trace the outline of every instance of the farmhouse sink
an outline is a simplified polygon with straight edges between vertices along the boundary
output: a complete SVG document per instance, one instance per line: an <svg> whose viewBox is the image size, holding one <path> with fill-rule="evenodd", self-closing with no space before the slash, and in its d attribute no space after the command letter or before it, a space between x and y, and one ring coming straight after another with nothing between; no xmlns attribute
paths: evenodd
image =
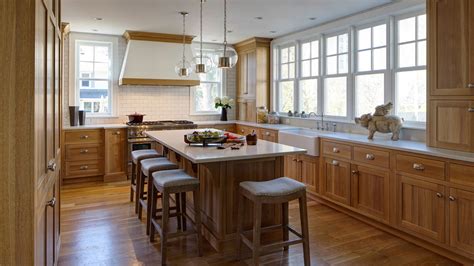
<svg viewBox="0 0 474 266"><path fill-rule="evenodd" d="M278 137L279 143L300 148L306 149L308 155L315 156L319 156L319 132L306 129L289 129L287 130L279 130Z"/></svg>

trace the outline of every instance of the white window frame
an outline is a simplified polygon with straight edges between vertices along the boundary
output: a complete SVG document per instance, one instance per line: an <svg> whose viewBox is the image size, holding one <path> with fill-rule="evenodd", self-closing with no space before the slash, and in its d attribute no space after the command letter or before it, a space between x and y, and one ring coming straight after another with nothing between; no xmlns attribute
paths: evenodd
<svg viewBox="0 0 474 266"><path fill-rule="evenodd" d="M280 95L280 83L285 82L293 82L294 96L294 100L293 104L295 108L298 108L298 99L296 89L297 91L297 79L299 71L299 66L298 62L299 54L299 46L297 42L291 42L277 47L277 59L276 66L277 70L275 71L278 78L275 83L276 85L276 91L275 89L277 99L276 103L277 107L276 110L281 114L287 114L287 111L280 112L280 106L281 102ZM294 78L289 78L283 79L281 76L281 68L282 64L281 55L281 50L286 48L295 47L295 61L289 61L283 64L294 63L295 69Z"/></svg>
<svg viewBox="0 0 474 266"><path fill-rule="evenodd" d="M88 117L93 118L114 118L118 117L119 110L117 89L118 85L118 75L119 71L118 56L118 37L114 36L93 34L71 33L69 44L69 54L70 58L69 63L69 77L71 77L69 82L69 105L74 106L79 106L80 97L79 96L79 82L80 78L78 72L78 55L79 51L78 46L78 42L89 43L101 43L110 45L110 53L109 90L109 113L88 113Z"/></svg>
<svg viewBox="0 0 474 266"><path fill-rule="evenodd" d="M297 55L296 62L297 60L297 68L298 72L296 76L295 98L297 105L295 105L300 112L304 111L308 114L311 111L302 109L300 98L300 93L301 89L300 86L300 82L306 80L312 80L317 79L317 89L317 109L316 114L319 115L322 113L322 102L321 104L322 96L321 90L322 86L321 84L322 80L322 68L323 66L322 61L324 60L322 57L322 40L321 36L316 36L318 37L314 37L302 40L298 42ZM303 60L302 57L302 50L303 44L307 43L311 43L318 40L318 53L317 57L313 57L312 53L310 53L310 58ZM303 61L310 61L310 76L306 77L303 77L302 70ZM311 61L318 58L318 72L316 76L312 75L312 66Z"/></svg>

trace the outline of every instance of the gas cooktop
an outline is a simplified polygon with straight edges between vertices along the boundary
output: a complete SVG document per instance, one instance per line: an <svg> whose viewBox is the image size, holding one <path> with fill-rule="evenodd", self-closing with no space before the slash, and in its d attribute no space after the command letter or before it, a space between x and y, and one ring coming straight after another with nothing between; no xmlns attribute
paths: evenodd
<svg viewBox="0 0 474 266"><path fill-rule="evenodd" d="M161 121L145 121L138 123L127 122L127 125L132 126L164 126L187 125L191 125L195 124L191 121L183 120L165 120Z"/></svg>

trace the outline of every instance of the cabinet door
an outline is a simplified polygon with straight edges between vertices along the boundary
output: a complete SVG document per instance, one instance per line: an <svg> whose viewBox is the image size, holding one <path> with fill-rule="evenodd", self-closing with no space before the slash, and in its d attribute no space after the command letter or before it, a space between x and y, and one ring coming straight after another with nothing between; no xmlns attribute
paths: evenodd
<svg viewBox="0 0 474 266"><path fill-rule="evenodd" d="M256 94L257 78L257 72L256 51L252 51L247 54L247 83L246 87L247 89L246 93L248 97L255 98Z"/></svg>
<svg viewBox="0 0 474 266"><path fill-rule="evenodd" d="M474 255L474 193L457 189L450 189L449 205L450 221L450 245L456 248L471 254Z"/></svg>
<svg viewBox="0 0 474 266"><path fill-rule="evenodd" d="M298 159L297 155L288 155L284 157L284 175L287 177L294 179L298 181L301 181L299 168Z"/></svg>
<svg viewBox="0 0 474 266"><path fill-rule="evenodd" d="M399 174L399 193L398 222L400 228L411 232L420 236L429 238L440 242L444 242L445 236L445 201L444 197L445 191L445 187L434 183L423 181L405 176Z"/></svg>
<svg viewBox="0 0 474 266"><path fill-rule="evenodd" d="M106 129L105 132L105 159L106 157L105 173L106 175L111 174L122 174L126 172L126 140L126 129Z"/></svg>
<svg viewBox="0 0 474 266"><path fill-rule="evenodd" d="M474 43L469 42L469 31L472 30L472 17L469 13L469 8L474 9L470 0L428 0L429 36L430 71L428 71L430 83L431 95L457 95L461 96L474 95L474 88L470 88L470 82L474 82L469 79L469 49Z"/></svg>
<svg viewBox="0 0 474 266"><path fill-rule="evenodd" d="M240 97L244 97L248 94L247 83L247 54L239 54L238 67L238 96Z"/></svg>
<svg viewBox="0 0 474 266"><path fill-rule="evenodd" d="M346 204L346 205L350 205L350 165L348 162L342 161L336 159L328 158L324 158L322 174L321 179L322 179L321 194L335 201Z"/></svg>
<svg viewBox="0 0 474 266"><path fill-rule="evenodd" d="M474 151L474 101L455 101L435 100L430 102L430 112L429 135L430 146L442 148L466 151Z"/></svg>
<svg viewBox="0 0 474 266"><path fill-rule="evenodd" d="M352 181L351 188L352 206L355 208L368 215L388 222L389 208L389 178L390 174L388 170L382 170L356 165L352 165Z"/></svg>
<svg viewBox="0 0 474 266"><path fill-rule="evenodd" d="M319 177L318 179L319 173L319 157L310 156L306 155L298 155L298 162L300 165L299 170L300 168L300 177L302 182L307 185L307 190L312 192L319 193Z"/></svg>

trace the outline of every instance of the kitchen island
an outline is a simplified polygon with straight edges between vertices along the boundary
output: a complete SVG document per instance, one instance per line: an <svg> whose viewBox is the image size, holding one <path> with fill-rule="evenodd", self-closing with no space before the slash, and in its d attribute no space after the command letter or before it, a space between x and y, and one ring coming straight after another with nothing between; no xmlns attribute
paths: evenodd
<svg viewBox="0 0 474 266"><path fill-rule="evenodd" d="M212 146L204 147L190 146L184 142L184 135L194 130L172 130L170 131L160 131L148 132L147 135L163 146L165 153L170 160L176 163L189 174L200 180L201 207L201 218L204 226L203 235L215 249L221 252L234 246L236 235L237 207L239 183L243 181L264 181L274 179L283 176L284 156L289 155L304 154L306 150L276 143L260 140L254 146L244 145L237 150L225 149L218 149ZM276 206L264 206L262 216L262 226L280 223L280 208ZM251 228L253 209L250 202L245 202L244 227ZM192 218L195 211L192 204L191 196L189 194L187 208Z"/></svg>

